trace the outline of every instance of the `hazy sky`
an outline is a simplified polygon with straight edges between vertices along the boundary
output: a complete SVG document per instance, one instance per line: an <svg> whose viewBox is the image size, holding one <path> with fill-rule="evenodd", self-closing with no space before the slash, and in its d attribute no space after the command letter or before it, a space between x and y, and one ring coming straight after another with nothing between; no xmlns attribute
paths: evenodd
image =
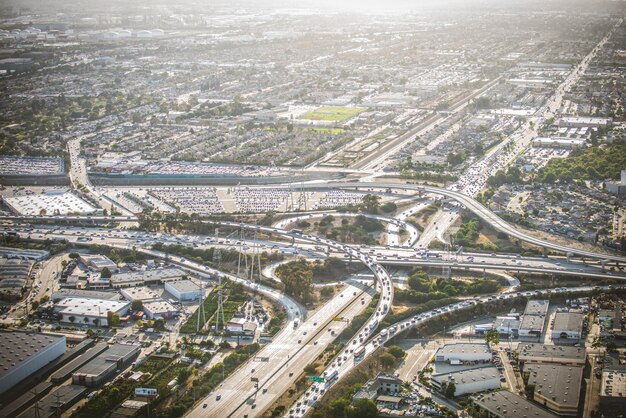
<svg viewBox="0 0 626 418"><path fill-rule="evenodd" d="M278 9L298 8L303 9L311 9L333 13L340 12L385 13L406 13L428 11L444 13L447 11L458 12L466 10L494 11L539 10L579 10L588 12L599 11L605 6L621 9L625 5L626 1L616 0L313 0L147 0L0 0L0 5L31 9L35 11L38 9L53 10L69 12L78 10L82 11L107 9L119 12L127 8L134 9L184 9L188 12L205 12L215 8Z"/></svg>

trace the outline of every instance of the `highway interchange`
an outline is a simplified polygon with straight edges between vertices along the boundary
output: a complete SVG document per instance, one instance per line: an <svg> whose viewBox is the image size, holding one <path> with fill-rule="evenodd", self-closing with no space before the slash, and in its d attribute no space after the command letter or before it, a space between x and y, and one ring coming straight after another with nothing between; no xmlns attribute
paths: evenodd
<svg viewBox="0 0 626 418"><path fill-rule="evenodd" d="M365 357L370 356L385 341L438 315L484 303L521 296L538 296L545 292L592 291L592 287L561 288L529 292L511 292L468 299L409 318L382 330L379 325L390 310L394 297L394 288L387 266L422 266L479 271L523 272L556 275L572 275L597 279L626 279L619 263L626 263L626 257L554 243L521 231L480 203L475 197L484 187L489 176L504 168L525 148L536 133L536 126L554 115L566 91L571 87L612 32L607 35L569 74L542 108L513 135L491 150L460 177L458 182L447 188L386 181L378 175L388 156L394 153L416 134L434 125L443 116L436 114L385 146L381 153L371 155L357 162L351 175L363 175L355 181L314 181L297 185L300 191L349 190L415 200L415 204L393 218L375 217L388 225L388 245L366 246L348 245L288 228L297 220L325 214L295 214L283 222L270 227L233 222L212 222L216 226L273 236L271 240L232 239L159 233L113 228L49 225L56 223L119 223L128 227L137 225L138 218L105 195L90 183L84 159L80 155L82 137L71 140L67 145L70 156L70 179L73 186L81 189L103 208L120 211L123 216L2 216L4 230L33 240L62 239L78 245L98 244L121 248L131 248L161 258L206 277L218 274L235 281L280 303L288 314L289 323L249 361L238 368L214 391L196 403L187 416L257 416L271 406L299 377L302 369L321 353L349 323L333 320L340 316L348 320L363 312L376 293L380 295L374 312L329 364L323 373L328 382L312 384L286 414L290 417L301 417L321 398L326 390L360 362L353 357L355 348L365 346ZM155 243L175 244L204 248L217 246L251 252L256 248L312 258L335 256L360 264L370 271L375 281L349 279L344 289L318 310L309 314L295 301L277 290L235 275L218 271L186 259L151 249ZM494 229L514 239L548 250L560 253L562 257L530 257L508 254L433 251L426 249L435 238L447 242L446 231L458 218L462 210L468 210ZM404 219L423 210L437 199L453 201L455 210L438 210L421 234ZM471 97L478 97L498 82L497 78L473 93ZM456 112L470 102L466 98L450 106ZM403 243L398 241L400 228L409 232ZM272 185L286 188L292 185Z"/></svg>
<svg viewBox="0 0 626 418"><path fill-rule="evenodd" d="M239 368L215 391L199 402L189 416L254 416L270 406L299 377L299 372L329 344L347 326L347 322L333 321L337 315L349 319L361 313L376 290L382 291L376 311L325 371L326 375L337 373L339 378L344 375L356 364L352 353L356 347L365 342L366 357L371 354L384 336L375 332L379 323L388 311L393 297L393 287L385 266L448 266L453 269L494 270L587 276L597 278L626 278L620 271L603 271L603 265L588 259L585 263L571 259L476 253L459 253L447 258L445 253L407 246L352 246L279 227L264 227L224 221L220 226L246 229L275 236L282 241L242 239L238 241L224 238L168 234L110 228L36 226L15 224L10 228L21 235L35 240L64 239L79 244L88 245L95 243L126 248L134 248L200 273L221 274L231 280L235 280L276 300L284 306L289 315L289 324L254 358L268 361L252 361ZM377 281L375 288L369 288L369 281L351 281L344 290L321 309L308 317L302 307L290 298L273 289L230 274L219 272L180 257L160 253L150 248L157 242L204 248L215 246L252 252L255 246L262 250L294 254L294 250L308 257L341 256L348 260L358 261L370 269ZM498 299L514 297L518 294L514 292L503 295L494 295L473 301L466 301L398 323L383 332L392 335L446 311L466 308L477 302L487 303ZM314 384L293 407L288 416L302 416L323 394L329 384ZM298 327L292 326L295 320L302 321ZM258 383L251 379L258 376Z"/></svg>

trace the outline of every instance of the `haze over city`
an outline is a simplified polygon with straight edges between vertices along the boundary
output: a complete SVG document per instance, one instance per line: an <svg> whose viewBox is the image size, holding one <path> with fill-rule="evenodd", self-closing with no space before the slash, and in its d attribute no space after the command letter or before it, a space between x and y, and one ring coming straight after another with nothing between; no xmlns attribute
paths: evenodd
<svg viewBox="0 0 626 418"><path fill-rule="evenodd" d="M625 1L599 0L387 0L305 1L301 0L161 1L0 0L0 417L287 417L291 418L458 417L622 417L626 399L626 329L624 325L626 242L626 139L624 122L626 51Z"/></svg>

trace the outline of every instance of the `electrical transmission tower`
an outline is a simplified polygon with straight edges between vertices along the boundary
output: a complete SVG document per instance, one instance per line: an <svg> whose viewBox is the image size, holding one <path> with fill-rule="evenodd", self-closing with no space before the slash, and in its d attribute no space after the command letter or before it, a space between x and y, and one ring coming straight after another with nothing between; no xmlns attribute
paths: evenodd
<svg viewBox="0 0 626 418"><path fill-rule="evenodd" d="M218 285L218 298L216 316L216 322L215 331L217 335L219 328L219 323L221 318L222 326L223 330L225 326L225 317L223 305L223 299L222 278L220 274Z"/></svg>
<svg viewBox="0 0 626 418"><path fill-rule="evenodd" d="M204 289L201 290L199 297L199 303L197 320L196 333L198 333L203 329L205 324L206 324L206 313L204 307Z"/></svg>

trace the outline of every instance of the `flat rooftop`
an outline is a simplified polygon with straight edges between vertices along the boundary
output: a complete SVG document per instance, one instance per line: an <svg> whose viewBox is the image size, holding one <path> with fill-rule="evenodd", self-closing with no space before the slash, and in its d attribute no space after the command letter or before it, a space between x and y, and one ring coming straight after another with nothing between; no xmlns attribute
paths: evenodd
<svg viewBox="0 0 626 418"><path fill-rule="evenodd" d="M567 366L555 364L529 364L524 367L524 373L528 372L529 376L528 383L535 385L535 394L543 397L549 399L559 405L574 407L578 406L583 370L583 366Z"/></svg>
<svg viewBox="0 0 626 418"><path fill-rule="evenodd" d="M563 346L547 345L536 343L532 343L530 344L520 344L518 347L520 361L536 361L549 362L584 363L586 358L586 351L583 347Z"/></svg>
<svg viewBox="0 0 626 418"><path fill-rule="evenodd" d="M500 378L500 374L497 368L493 365L487 365L489 366L461 370L457 371L451 371L431 376L433 380L443 383L452 380L457 383L468 383L485 380Z"/></svg>
<svg viewBox="0 0 626 418"><path fill-rule="evenodd" d="M173 305L166 301L162 300L157 300L155 301L151 301L143 303L144 309L154 314L172 312L179 312Z"/></svg>
<svg viewBox="0 0 626 418"><path fill-rule="evenodd" d="M549 306L549 300L529 300L524 311L524 315L541 315L546 316Z"/></svg>
<svg viewBox="0 0 626 418"><path fill-rule="evenodd" d="M177 268L167 268L163 269L159 269L142 271L137 271L112 275L110 280L112 285L117 284L131 283L133 282L142 281L147 282L165 280L185 276L185 272Z"/></svg>
<svg viewBox="0 0 626 418"><path fill-rule="evenodd" d="M568 331L581 332L583 328L584 315L580 313L558 312L555 316L553 330L558 331Z"/></svg>
<svg viewBox="0 0 626 418"><path fill-rule="evenodd" d="M76 371L74 374L79 374L93 376L98 376L106 372L110 369L112 364L117 366L117 360L126 360L133 356L136 353L140 351L141 346L136 344L113 344L106 350Z"/></svg>
<svg viewBox="0 0 626 418"><path fill-rule="evenodd" d="M129 302L106 299L88 299L71 297L60 300L55 306L55 309L65 314L71 314L85 316L90 316L107 317L107 311L111 311L115 313L125 308L129 305Z"/></svg>
<svg viewBox="0 0 626 418"><path fill-rule="evenodd" d="M192 281L190 280L177 280L179 281L174 281L168 282L168 286L172 287L173 288L182 293L183 292L192 292L200 290L201 288Z"/></svg>
<svg viewBox="0 0 626 418"><path fill-rule="evenodd" d="M20 215L29 216L39 216L43 208L47 215L59 214L60 215L67 215L71 212L76 212L82 214L88 214L96 212L96 208L69 191L61 194L50 194L32 195L9 197L4 198L5 203L15 212Z"/></svg>
<svg viewBox="0 0 626 418"><path fill-rule="evenodd" d="M479 395L471 398L474 403L494 415L503 418L558 418L558 416L532 402L521 396L505 390L493 392Z"/></svg>
<svg viewBox="0 0 626 418"><path fill-rule="evenodd" d="M437 355L449 354L468 353L485 353L491 355L491 352L488 347L486 343L455 343L451 344L447 344L442 347L437 351Z"/></svg>
<svg viewBox="0 0 626 418"><path fill-rule="evenodd" d="M160 299L160 295L151 289L145 286L141 286L137 287L133 287L122 289L120 291L121 295L126 299L130 301L135 300L148 301L153 300Z"/></svg>
<svg viewBox="0 0 626 418"><path fill-rule="evenodd" d="M545 324L545 317L543 316L527 315L523 315L519 327L520 330L524 330L533 331L539 333L543 331Z"/></svg>
<svg viewBox="0 0 626 418"><path fill-rule="evenodd" d="M17 331L0 331L0 378L15 366L19 366L21 362L36 354L47 347L65 340L64 336L41 333Z"/></svg>
<svg viewBox="0 0 626 418"><path fill-rule="evenodd" d="M602 374L602 378L600 396L605 397L617 397L622 398L626 397L626 370L613 370L609 371L604 371Z"/></svg>
<svg viewBox="0 0 626 418"><path fill-rule="evenodd" d="M79 289L65 288L60 290L53 293L51 299L52 300L70 298L96 299L111 300L120 301L121 295L117 292L97 291L93 290Z"/></svg>

